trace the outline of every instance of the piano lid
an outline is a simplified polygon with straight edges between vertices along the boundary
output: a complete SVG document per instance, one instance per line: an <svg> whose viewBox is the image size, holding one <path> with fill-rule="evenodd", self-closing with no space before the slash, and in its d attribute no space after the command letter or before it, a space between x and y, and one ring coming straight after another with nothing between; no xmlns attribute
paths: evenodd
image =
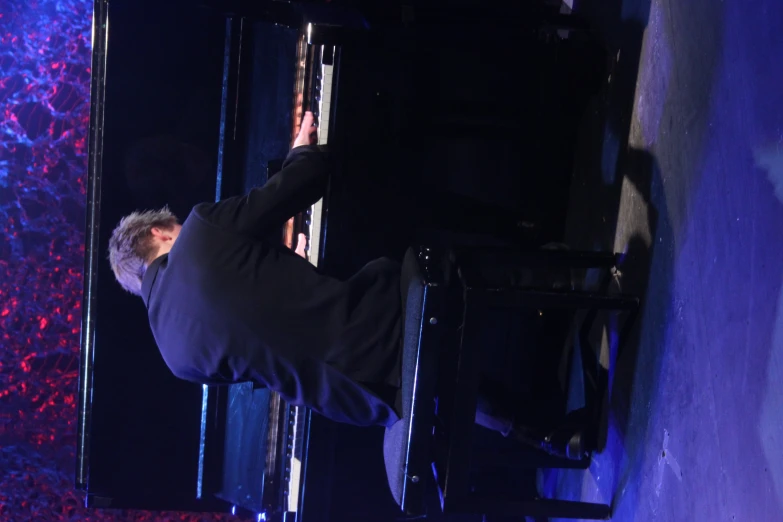
<svg viewBox="0 0 783 522"><path fill-rule="evenodd" d="M195 204L214 195L221 69L220 53L226 23L221 15L193 7L187 0L175 0L161 4L152 0L96 0L94 4L92 75L84 287L75 486L86 493L86 505L117 508L204 511L228 511L229 506L215 499L195 500L193 486L197 472L197 432L200 420L201 387L176 379L163 362L148 328L145 307L137 297L126 294L115 281L105 257L109 235L122 216L140 207L156 208L167 204L182 217Z"/></svg>

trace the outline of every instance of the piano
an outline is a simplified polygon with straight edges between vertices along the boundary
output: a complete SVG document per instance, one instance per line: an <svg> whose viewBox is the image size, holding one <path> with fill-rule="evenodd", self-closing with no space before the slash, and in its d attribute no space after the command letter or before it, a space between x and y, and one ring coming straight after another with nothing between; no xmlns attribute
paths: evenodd
<svg viewBox="0 0 783 522"><path fill-rule="evenodd" d="M319 143L335 157L337 169L324 199L290 220L274 239L293 248L299 233L307 237L306 259L334 277L348 277L369 260L382 255L402 255L407 235L382 232L396 228L401 204L371 196L380 186L393 187L400 178L396 163L370 169L387 141L384 132L391 115L404 113L392 103L385 77L397 64L380 56L366 19L356 12L320 3L193 1L179 0L162 4L148 0L95 0L95 21L84 305L85 309L80 376L76 484L91 507L233 513L255 519L288 521L367 520L366 512L386 512L395 519L398 509L388 492L380 449L383 430L341 426L285 402L273 392L247 384L206 388L177 380L164 365L146 325L146 313L139 300L120 291L105 260L108 237L121 216L137 208L168 206L183 219L194 203L242 194L278 173L305 109L316 113ZM368 502L358 510L350 500L357 490ZM373 123L358 133L345 130L368 118ZM399 195L402 190L390 188L384 192Z"/></svg>

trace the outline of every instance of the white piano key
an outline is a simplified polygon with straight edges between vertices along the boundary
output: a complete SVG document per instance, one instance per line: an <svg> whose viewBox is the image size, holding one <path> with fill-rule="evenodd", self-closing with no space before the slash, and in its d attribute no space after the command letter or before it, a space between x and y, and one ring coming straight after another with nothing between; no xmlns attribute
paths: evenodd
<svg viewBox="0 0 783 522"><path fill-rule="evenodd" d="M321 218L323 210L323 200L321 199L312 206L312 223L310 229L311 231L309 243L310 247L308 254L308 261L315 266L318 266L321 234Z"/></svg>
<svg viewBox="0 0 783 522"><path fill-rule="evenodd" d="M301 461L297 456L301 450L298 446L299 442L298 437L294 436L292 452L292 457L289 462L290 468L287 503L287 510L290 512L297 512L298 508L301 479ZM293 431L295 435L301 426L305 412L303 407L294 407L294 420Z"/></svg>
<svg viewBox="0 0 783 522"><path fill-rule="evenodd" d="M320 99L318 103L318 145L326 145L329 140L329 133L331 106L333 74L333 66L327 65L321 65L321 72ZM323 210L323 200L321 199L310 208L310 235L307 256L308 261L316 267L319 263L319 255L321 247L321 233ZM290 481L288 489L289 493L287 500L288 511L293 512L298 511L298 507L301 485L302 463L296 456L298 448L294 447L289 463L290 467ZM298 429L307 410L297 406L294 423L294 433Z"/></svg>

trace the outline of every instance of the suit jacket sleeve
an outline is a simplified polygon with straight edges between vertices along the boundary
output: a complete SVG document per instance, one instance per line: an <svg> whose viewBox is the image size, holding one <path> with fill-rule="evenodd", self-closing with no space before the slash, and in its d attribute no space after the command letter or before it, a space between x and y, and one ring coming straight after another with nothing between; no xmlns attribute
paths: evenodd
<svg viewBox="0 0 783 522"><path fill-rule="evenodd" d="M265 185L253 189L245 196L232 197L215 203L204 203L197 206L194 211L208 221L223 228L232 229L240 233L261 238L276 227L280 227L292 216L318 201L324 194L328 178L327 162L324 153L316 146L301 146L291 150L280 172L270 178Z"/></svg>

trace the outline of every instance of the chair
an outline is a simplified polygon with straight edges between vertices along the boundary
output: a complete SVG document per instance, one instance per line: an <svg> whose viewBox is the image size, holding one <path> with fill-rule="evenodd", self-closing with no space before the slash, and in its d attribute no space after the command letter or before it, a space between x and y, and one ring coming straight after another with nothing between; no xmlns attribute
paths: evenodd
<svg viewBox="0 0 783 522"><path fill-rule="evenodd" d="M402 419L386 430L384 441L384 457L389 485L394 499L408 515L424 515L438 513L594 519L610 519L611 509L609 505L535 498L509 499L473 494L471 484L473 428L480 375L481 332L476 317L490 307L586 309L588 313L581 331L582 363L586 386L586 430L597 431L601 400L609 380L586 342L586 335L599 309L630 312L621 335L621 340L631 328L638 306L638 299L627 295L611 296L603 292L533 289L510 276L518 267L604 268L608 272L617 262L614 254L552 250L526 251L512 248L488 247L447 249L418 245L408 251L403 262L401 286L403 308ZM529 457L514 462L514 466L527 468L548 467L588 468L591 460L570 461L531 451Z"/></svg>

